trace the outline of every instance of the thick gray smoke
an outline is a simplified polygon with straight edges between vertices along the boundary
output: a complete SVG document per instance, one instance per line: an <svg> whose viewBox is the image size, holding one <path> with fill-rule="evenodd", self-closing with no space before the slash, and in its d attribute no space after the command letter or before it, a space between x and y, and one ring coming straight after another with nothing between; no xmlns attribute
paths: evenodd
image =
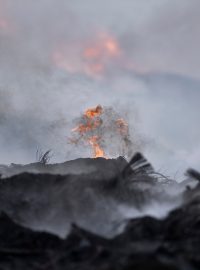
<svg viewBox="0 0 200 270"><path fill-rule="evenodd" d="M86 108L100 104L104 106L111 106L117 111L125 113L131 130L137 130L143 143L143 150L156 167L166 173L172 175L183 171L187 166L193 166L198 168L200 159L200 147L198 140L200 133L198 117L200 109L198 103L200 96L199 54L197 53L200 46L199 33L199 1L176 0L171 2L155 0L148 1L95 1L87 0L83 2L79 1L46 0L41 1L25 0L0 0L0 150L0 163L17 163L34 161L37 148L50 149L54 152L54 161L76 158L87 154L69 145L67 139L71 131L73 119L79 116ZM89 48L99 41L98 36L103 34L117 42L120 53L115 57L107 56L104 51L100 53L101 61L97 64L98 57L87 60L83 56L85 48ZM105 68L99 76L92 76L91 67L97 71Z"/></svg>

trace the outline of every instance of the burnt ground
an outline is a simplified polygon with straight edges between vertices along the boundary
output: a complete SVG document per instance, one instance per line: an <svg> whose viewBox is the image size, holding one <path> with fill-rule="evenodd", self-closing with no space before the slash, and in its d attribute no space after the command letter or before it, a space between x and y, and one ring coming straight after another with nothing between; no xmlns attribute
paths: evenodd
<svg viewBox="0 0 200 270"><path fill-rule="evenodd" d="M76 270L114 270L151 269L155 270L160 269L200 269L200 183L195 188L186 188L182 193L182 204L170 212L168 216L162 219L146 216L138 218L131 218L126 223L124 231L110 238L106 238L72 223L70 232L66 237L62 238L52 233L37 231L20 224L16 217L12 212L20 212L20 205L10 198L12 211L5 211L1 206L0 225L0 270L13 269L26 270L38 269L49 270L59 269ZM9 178L1 180L1 190L13 189L22 184L24 193L24 181L28 181L27 186L30 186L30 182L37 178L36 185L40 185L40 181L37 174L20 174ZM143 176L136 174L136 180L139 176L140 181L152 181L152 178L145 178L146 171ZM64 176L52 175L49 183L46 179L46 184L51 184L56 182L51 178L58 178ZM2 190L0 196L1 204L6 202ZM198 173L190 171L191 176L199 179ZM48 174L44 174L42 179L49 178ZM114 185L108 188L114 189ZM107 220L103 219L106 225ZM31 211L31 207L26 211ZM8 196L9 192L4 195Z"/></svg>

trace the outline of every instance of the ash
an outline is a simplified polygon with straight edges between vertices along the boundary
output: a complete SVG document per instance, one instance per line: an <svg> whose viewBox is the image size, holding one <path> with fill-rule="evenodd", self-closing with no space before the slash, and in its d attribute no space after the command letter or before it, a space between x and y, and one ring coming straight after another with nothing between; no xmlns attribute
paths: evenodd
<svg viewBox="0 0 200 270"><path fill-rule="evenodd" d="M197 251L200 247L199 218L200 198L199 173L192 169L188 170L186 179L182 183L178 183L155 172L152 166L141 153L136 153L129 163L122 157L115 159L79 159L59 164L46 164L39 162L26 165L13 164L9 166L0 166L1 179L0 184L0 235L1 239L0 248L0 269L101 269L200 269L200 256Z"/></svg>

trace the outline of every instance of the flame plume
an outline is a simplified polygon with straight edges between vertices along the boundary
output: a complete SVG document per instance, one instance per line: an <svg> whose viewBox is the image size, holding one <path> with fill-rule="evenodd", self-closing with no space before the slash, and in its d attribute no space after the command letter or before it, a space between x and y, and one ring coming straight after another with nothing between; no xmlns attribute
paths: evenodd
<svg viewBox="0 0 200 270"><path fill-rule="evenodd" d="M110 108L104 108L100 105L96 106L97 107L87 109L80 118L76 127L71 130L75 135L71 138L69 142L77 145L81 142L92 147L93 154L93 158L104 157L102 158L107 158L105 151L107 145L111 147L112 142L115 146L113 147L120 149L118 154L126 155L127 152L131 144L129 137L129 128L127 122L117 114Z"/></svg>
<svg viewBox="0 0 200 270"><path fill-rule="evenodd" d="M73 132L77 132L82 137L86 136L88 138L84 138L92 147L94 155L93 153L93 156L94 158L101 157L107 158L106 157L104 153L104 150L101 148L99 143L100 139L98 136L87 136L89 133L95 130L102 124L101 119L97 118L102 114L103 110L102 108L99 104L97 107L89 109L87 109L84 113L83 117L84 123L79 124L76 128L72 129Z"/></svg>
<svg viewBox="0 0 200 270"><path fill-rule="evenodd" d="M99 143L100 138L97 136L93 136L88 139L88 140L93 149L93 157L95 158L102 157L106 158L104 151L100 146Z"/></svg>
<svg viewBox="0 0 200 270"><path fill-rule="evenodd" d="M87 118L93 118L101 115L103 111L103 107L102 109L101 105L99 105L95 108L87 109L84 114Z"/></svg>
<svg viewBox="0 0 200 270"><path fill-rule="evenodd" d="M116 38L112 35L107 33L98 34L91 40L86 43L81 43L81 45L72 46L71 44L65 44L59 45L54 51L52 55L52 60L57 67L65 70L68 72L76 74L77 73L84 74L90 76L94 78L98 77L102 75L106 72L110 65L116 62L115 61L119 59L122 53L119 43Z"/></svg>

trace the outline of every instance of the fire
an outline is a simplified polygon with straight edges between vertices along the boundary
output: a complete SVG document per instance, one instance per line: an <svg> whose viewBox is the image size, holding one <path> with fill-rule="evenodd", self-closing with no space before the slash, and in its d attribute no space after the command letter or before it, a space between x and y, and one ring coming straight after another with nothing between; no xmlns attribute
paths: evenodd
<svg viewBox="0 0 200 270"><path fill-rule="evenodd" d="M87 109L84 114L84 115L89 118L93 118L101 115L103 111L103 107L102 109L101 105L96 106L98 107Z"/></svg>
<svg viewBox="0 0 200 270"><path fill-rule="evenodd" d="M96 118L97 117L101 115L103 111L102 107L99 104L97 107L88 109L84 112L85 123L84 124L80 124L75 128L71 130L74 132L78 132L79 134L83 134L87 132L95 130L96 128L100 126L102 122L101 121L100 119ZM97 119L94 119L95 118Z"/></svg>
<svg viewBox="0 0 200 270"><path fill-rule="evenodd" d="M94 121L92 121L88 119L86 123L87 124L81 124L75 128L71 130L74 132L78 132L79 134L83 134L87 132L91 131L95 129L99 126L101 125L101 121L98 119Z"/></svg>
<svg viewBox="0 0 200 270"><path fill-rule="evenodd" d="M94 48L96 47L92 48L94 47L88 47L90 48L86 48L84 51L83 56L88 59L98 58L100 55L100 53L99 48Z"/></svg>
<svg viewBox="0 0 200 270"><path fill-rule="evenodd" d="M114 37L107 35L103 34L105 35L102 35L92 44L84 50L84 57L88 59L97 59L105 55L108 57L112 57L120 55L120 52L121 50L117 41Z"/></svg>
<svg viewBox="0 0 200 270"><path fill-rule="evenodd" d="M121 51L118 43L116 39L113 37L109 35L104 34L99 37L99 38L86 48L84 49L83 54L83 58L87 65L87 69L88 73L95 75L98 75L103 73L107 67L107 65L120 55Z"/></svg>
<svg viewBox="0 0 200 270"><path fill-rule="evenodd" d="M82 73L96 78L104 74L108 68L110 64L117 60L121 54L121 49L118 42L116 38L110 34L106 33L98 35L91 40L84 44L84 43L77 42L75 46L72 46L72 44L63 44L57 47L54 51L52 55L52 60L57 67L65 70L71 73Z"/></svg>
<svg viewBox="0 0 200 270"><path fill-rule="evenodd" d="M89 138L88 141L92 147L93 149L93 156L94 158L98 158L101 157L106 158L104 151L100 146L99 143L100 138L97 136L93 136Z"/></svg>
<svg viewBox="0 0 200 270"><path fill-rule="evenodd" d="M78 121L78 125L72 129L74 136L68 140L72 143L77 145L83 142L87 145L90 145L92 148L93 157L96 158L100 157L107 158L107 154L105 152L105 148L107 152L108 146L111 150L111 154L114 149L118 149L116 154L126 155L129 151L132 144L130 140L128 123L115 112L112 108L108 107L103 108L101 105L99 105L93 108L86 109Z"/></svg>
<svg viewBox="0 0 200 270"><path fill-rule="evenodd" d="M108 52L113 55L119 55L120 53L120 51L118 43L112 38L110 38L106 40L105 43L105 47Z"/></svg>
<svg viewBox="0 0 200 270"><path fill-rule="evenodd" d="M73 132L77 132L81 137L84 137L84 140L92 146L93 152L93 157L95 158L102 157L106 158L104 151L101 147L99 142L101 138L98 136L91 136L87 134L91 134L89 133L94 132L97 128L101 126L102 122L101 119L97 118L103 113L103 109L100 104L98 106L94 108L90 108L85 111L83 115L83 122L85 123L80 123L76 128L72 129ZM73 142L73 140L70 141Z"/></svg>
<svg viewBox="0 0 200 270"><path fill-rule="evenodd" d="M118 44L116 39L114 37L106 35L103 35L96 41L85 49L83 53L84 58L88 59L89 60L100 60L101 57L105 57L110 58L117 56L120 54L120 48Z"/></svg>

